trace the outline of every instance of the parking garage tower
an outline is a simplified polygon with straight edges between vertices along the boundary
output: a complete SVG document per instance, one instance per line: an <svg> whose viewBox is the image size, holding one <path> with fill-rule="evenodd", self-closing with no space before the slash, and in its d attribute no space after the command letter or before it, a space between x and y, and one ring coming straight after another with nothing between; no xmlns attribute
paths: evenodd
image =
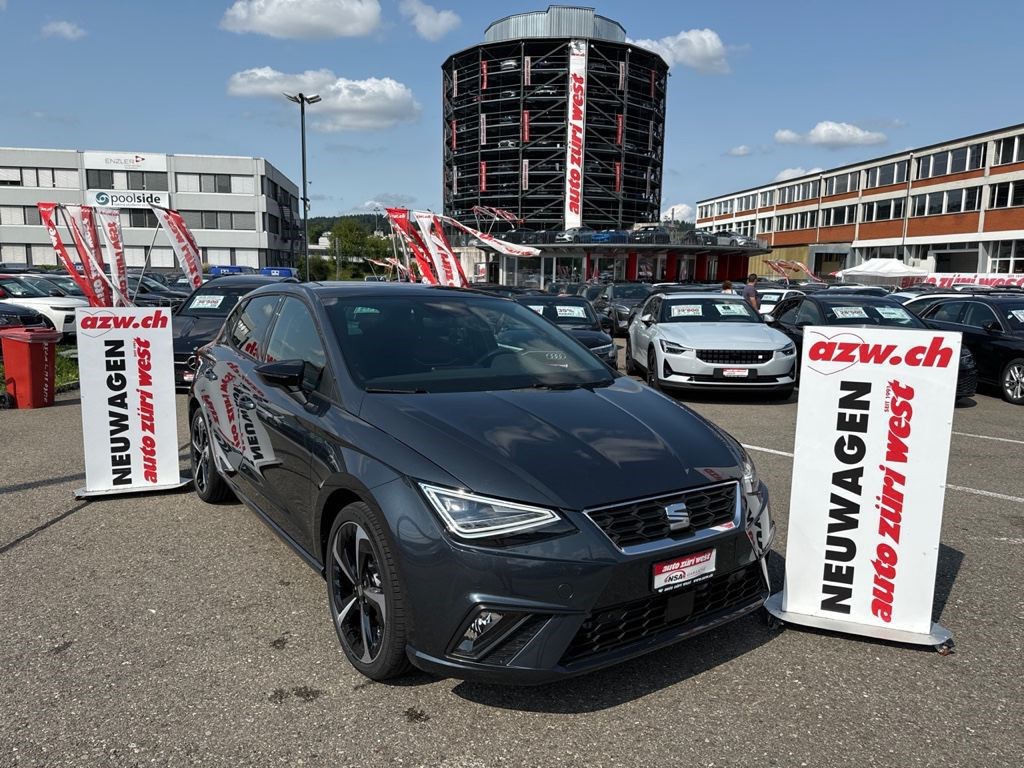
<svg viewBox="0 0 1024 768"><path fill-rule="evenodd" d="M473 206L488 206L512 212L530 229L556 229L586 226L598 229L626 229L638 222L657 221L660 214L666 93L668 66L658 54L627 43L625 29L617 22L596 14L592 8L550 6L547 10L513 15L496 21L486 29L484 43L451 55L443 64L444 213L467 223L474 222Z"/></svg>

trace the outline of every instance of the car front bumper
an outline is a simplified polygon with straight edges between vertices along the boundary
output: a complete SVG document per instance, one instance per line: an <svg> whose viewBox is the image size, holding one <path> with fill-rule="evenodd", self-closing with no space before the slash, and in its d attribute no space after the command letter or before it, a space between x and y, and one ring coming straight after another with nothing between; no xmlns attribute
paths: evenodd
<svg viewBox="0 0 1024 768"><path fill-rule="evenodd" d="M777 352L765 362L710 362L698 358L695 350L688 350L683 355L663 353L659 358L659 384L665 388L688 389L693 390L730 389L783 390L791 387L795 384L796 354L782 356Z"/></svg>
<svg viewBox="0 0 1024 768"><path fill-rule="evenodd" d="M408 536L411 518L404 513L398 527L399 564L414 628L406 656L418 668L436 674L474 680L512 684L540 684L605 668L727 623L759 608L769 594L766 565L747 532L746 521L768 507L768 491L761 483L756 494L744 494L737 483L736 511L728 523L684 536L620 548L583 512L562 512L579 530L556 538L510 546L470 546L443 534L437 537L420 527L415 537ZM716 564L712 575L669 591L653 590L653 565L713 549ZM485 610L517 618L478 657L470 658L457 648L475 617ZM405 483L398 481L374 490L383 509L393 509L395 503L409 504L417 494ZM394 531L396 521L387 515Z"/></svg>

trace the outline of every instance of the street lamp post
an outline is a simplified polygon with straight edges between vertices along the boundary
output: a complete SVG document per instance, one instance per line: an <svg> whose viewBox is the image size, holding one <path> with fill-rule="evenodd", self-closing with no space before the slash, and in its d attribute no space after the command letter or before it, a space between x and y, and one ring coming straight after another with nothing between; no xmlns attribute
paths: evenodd
<svg viewBox="0 0 1024 768"><path fill-rule="evenodd" d="M291 101L300 105L301 145L302 183L303 227L304 244L303 248L305 264L305 278L308 283L310 275L309 258L308 210L309 204L308 195L306 165L305 104L313 104L321 101L321 96L314 94L308 96L302 93L292 95L285 93L284 96Z"/></svg>

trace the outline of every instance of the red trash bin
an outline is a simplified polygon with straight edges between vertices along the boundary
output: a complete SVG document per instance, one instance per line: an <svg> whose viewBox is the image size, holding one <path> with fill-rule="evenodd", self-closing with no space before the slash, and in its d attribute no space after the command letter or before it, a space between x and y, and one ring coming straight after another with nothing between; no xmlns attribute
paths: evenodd
<svg viewBox="0 0 1024 768"><path fill-rule="evenodd" d="M13 408L38 408L52 405L54 399L56 358L56 343L63 337L60 332L42 328L19 328L0 331L0 338L2 342L5 384Z"/></svg>

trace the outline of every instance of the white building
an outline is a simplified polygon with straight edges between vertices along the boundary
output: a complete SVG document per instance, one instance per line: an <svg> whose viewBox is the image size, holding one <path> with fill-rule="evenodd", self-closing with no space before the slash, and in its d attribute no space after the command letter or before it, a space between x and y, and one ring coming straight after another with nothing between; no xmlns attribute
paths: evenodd
<svg viewBox="0 0 1024 768"><path fill-rule="evenodd" d="M36 205L40 201L120 208L127 264L141 267L152 244L150 265L161 269L176 266L166 234L156 232L157 223L148 203L180 210L202 250L203 260L210 265L260 266L286 264L302 250L297 186L263 158L15 148L0 148L0 264L56 265L56 257L48 235L41 223ZM74 243L61 226L63 239L74 258Z"/></svg>

